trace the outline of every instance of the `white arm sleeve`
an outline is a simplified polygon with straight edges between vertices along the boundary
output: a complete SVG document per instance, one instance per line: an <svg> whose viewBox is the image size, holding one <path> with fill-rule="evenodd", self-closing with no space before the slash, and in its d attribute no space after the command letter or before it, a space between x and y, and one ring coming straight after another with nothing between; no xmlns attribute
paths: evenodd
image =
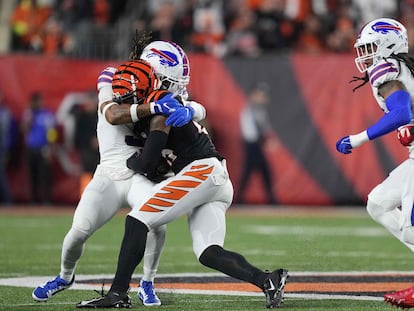
<svg viewBox="0 0 414 311"><path fill-rule="evenodd" d="M99 103L99 107L103 102L111 101L113 97L112 85L112 81L114 73L116 72L116 68L112 67L106 67L100 74L98 78L97 85Z"/></svg>
<svg viewBox="0 0 414 311"><path fill-rule="evenodd" d="M204 106L199 103L195 101L184 101L184 105L185 105L191 106L194 110L193 120L197 122L201 121L201 120L205 119L206 115L206 110Z"/></svg>
<svg viewBox="0 0 414 311"><path fill-rule="evenodd" d="M99 106L99 108L101 104L108 101L112 101L113 97L113 93L112 86L110 85L106 85L100 89L98 94Z"/></svg>

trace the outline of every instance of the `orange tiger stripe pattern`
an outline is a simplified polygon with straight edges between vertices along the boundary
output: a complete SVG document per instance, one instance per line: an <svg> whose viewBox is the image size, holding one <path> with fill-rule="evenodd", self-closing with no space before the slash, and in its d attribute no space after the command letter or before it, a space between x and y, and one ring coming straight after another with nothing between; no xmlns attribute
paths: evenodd
<svg viewBox="0 0 414 311"><path fill-rule="evenodd" d="M148 96L145 101L147 103L154 102L162 98L171 92L167 91L168 90L154 90L156 91L152 91Z"/></svg>
<svg viewBox="0 0 414 311"><path fill-rule="evenodd" d="M211 166L205 169L199 170L197 170L205 167L208 165L199 165L197 166L192 166L191 169L197 169L194 171L188 171L183 174L184 175L193 177L202 180L207 180L209 173L210 175L213 169L213 166Z"/></svg>
<svg viewBox="0 0 414 311"><path fill-rule="evenodd" d="M167 207L171 207L174 203L167 201L159 199L152 197L142 206L140 210L142 211L153 212L159 212L164 210L152 206L157 206L166 208Z"/></svg>
<svg viewBox="0 0 414 311"><path fill-rule="evenodd" d="M165 191L164 193L160 193L160 192L155 194L155 197L163 198L167 199L178 200L188 193L188 191L180 189L173 188L166 186L161 189L161 190Z"/></svg>
<svg viewBox="0 0 414 311"><path fill-rule="evenodd" d="M174 180L167 185L175 187L189 188L193 188L197 187L200 183L200 182L185 180Z"/></svg>
<svg viewBox="0 0 414 311"><path fill-rule="evenodd" d="M129 61L125 63L120 65L114 75L112 83L113 92L120 96L124 96L128 94L132 94L138 98L142 99L148 96L157 86L158 80L153 69L150 64L141 60L136 61Z"/></svg>
<svg viewBox="0 0 414 311"><path fill-rule="evenodd" d="M185 189L193 189L199 186L202 182L187 180L182 180L173 180L163 187L141 206L140 211L151 212L161 212L170 207L190 192ZM202 181L206 180L213 170L213 166L208 167L207 165L199 165L197 166L191 166L190 170L184 173L183 175L192 177L198 179Z"/></svg>

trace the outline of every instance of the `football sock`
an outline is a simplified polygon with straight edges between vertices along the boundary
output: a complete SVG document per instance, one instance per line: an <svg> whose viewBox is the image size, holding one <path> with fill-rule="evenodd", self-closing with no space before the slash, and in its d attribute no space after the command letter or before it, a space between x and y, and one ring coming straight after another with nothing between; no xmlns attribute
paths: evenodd
<svg viewBox="0 0 414 311"><path fill-rule="evenodd" d="M261 289L266 278L266 273L257 268L253 266L241 255L237 253L223 249L223 248L217 245L212 245L207 248L202 254L199 259L200 263L208 267L212 268L237 279L245 281L255 285Z"/></svg>
<svg viewBox="0 0 414 311"><path fill-rule="evenodd" d="M162 249L164 245L166 233L166 225L164 225L159 227L148 232L147 238L146 249L145 247L143 270L143 275L142 279L146 281L150 281L154 282L155 277L159 263L160 258Z"/></svg>
<svg viewBox="0 0 414 311"><path fill-rule="evenodd" d="M62 246L61 259L61 266L60 277L69 283L72 280L73 274L79 259L82 256L88 235L72 227L66 235L63 242Z"/></svg>
<svg viewBox="0 0 414 311"><path fill-rule="evenodd" d="M125 230L118 259L117 270L110 291L120 293L125 293L128 291L132 275L135 269L142 259L144 255L148 230L147 226L140 221L128 215L125 222Z"/></svg>

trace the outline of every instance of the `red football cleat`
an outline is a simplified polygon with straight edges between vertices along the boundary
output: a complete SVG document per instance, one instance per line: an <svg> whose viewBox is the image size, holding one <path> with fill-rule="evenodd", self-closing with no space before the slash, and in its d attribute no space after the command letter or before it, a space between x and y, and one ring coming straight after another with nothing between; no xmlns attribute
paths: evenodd
<svg viewBox="0 0 414 311"><path fill-rule="evenodd" d="M414 286L409 288L394 292L384 294L384 301L398 307L405 308L409 308L414 307Z"/></svg>

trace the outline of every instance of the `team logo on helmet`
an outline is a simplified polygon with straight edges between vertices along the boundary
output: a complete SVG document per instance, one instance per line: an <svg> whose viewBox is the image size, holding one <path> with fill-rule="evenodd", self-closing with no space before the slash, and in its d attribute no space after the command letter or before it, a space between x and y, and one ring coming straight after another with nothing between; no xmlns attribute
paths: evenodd
<svg viewBox="0 0 414 311"><path fill-rule="evenodd" d="M166 65L170 67L173 67L178 65L179 63L177 55L169 51L164 50L160 50L153 48L150 49L152 53L148 54L148 57L157 56L158 56L161 64L165 66Z"/></svg>
<svg viewBox="0 0 414 311"><path fill-rule="evenodd" d="M394 31L398 36L402 30L400 27L386 22L380 21L371 26L372 30L373 30L382 34L386 34L391 31Z"/></svg>

